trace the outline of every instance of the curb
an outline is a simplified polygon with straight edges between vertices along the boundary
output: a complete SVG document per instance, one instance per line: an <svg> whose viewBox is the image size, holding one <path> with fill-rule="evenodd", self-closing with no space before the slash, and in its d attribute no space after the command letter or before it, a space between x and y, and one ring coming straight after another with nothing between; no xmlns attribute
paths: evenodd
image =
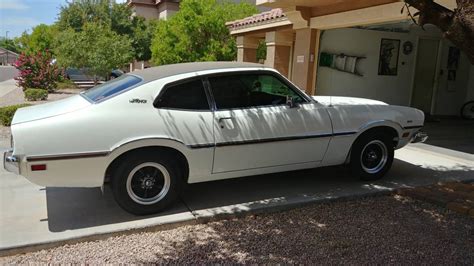
<svg viewBox="0 0 474 266"><path fill-rule="evenodd" d="M126 235L144 232L148 232L169 230L188 225L193 225L198 223L196 219L190 219L181 221L163 224L159 224L142 227L133 228L125 230L118 230L113 232L101 233L92 233L88 235L60 240L55 240L29 245L23 245L0 250L0 257L10 256L15 255L26 253L39 251L45 249L50 249L61 246L66 245L71 245L83 242L96 241L101 240L120 235Z"/></svg>
<svg viewBox="0 0 474 266"><path fill-rule="evenodd" d="M50 249L64 245L70 245L82 242L95 241L101 240L120 235L126 235L144 232L152 232L169 230L188 225L203 224L210 222L242 217L255 214L274 213L303 207L317 203L323 203L352 200L363 198L391 195L396 189L387 189L389 190L378 191L356 194L350 194L332 198L324 197L297 197L289 199L283 205L281 201L271 202L273 199L234 205L202 210L191 211L193 218L180 220L176 222L164 223L133 228L125 230L118 230L111 232L96 234L92 233L88 235L60 240L13 247L0 250L0 257L10 256L25 253L39 251L45 249ZM255 205L255 207L250 206Z"/></svg>

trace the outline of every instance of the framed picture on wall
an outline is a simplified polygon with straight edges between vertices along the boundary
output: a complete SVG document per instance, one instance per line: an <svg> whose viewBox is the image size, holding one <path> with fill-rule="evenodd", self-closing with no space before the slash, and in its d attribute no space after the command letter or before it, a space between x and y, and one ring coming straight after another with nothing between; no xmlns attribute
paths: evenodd
<svg viewBox="0 0 474 266"><path fill-rule="evenodd" d="M386 39L382 38L381 41L379 58L379 62L378 75L396 76L398 71L398 61L400 46L400 40L392 39Z"/></svg>

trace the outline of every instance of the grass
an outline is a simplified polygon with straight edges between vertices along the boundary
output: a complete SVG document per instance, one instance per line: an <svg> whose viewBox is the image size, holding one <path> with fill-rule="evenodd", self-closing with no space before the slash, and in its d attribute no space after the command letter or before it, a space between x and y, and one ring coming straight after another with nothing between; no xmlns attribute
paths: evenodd
<svg viewBox="0 0 474 266"><path fill-rule="evenodd" d="M10 126L14 115L17 110L18 109L23 107L30 106L30 104L17 104L19 105L14 105L2 107L0 107L0 121L2 125L6 126Z"/></svg>

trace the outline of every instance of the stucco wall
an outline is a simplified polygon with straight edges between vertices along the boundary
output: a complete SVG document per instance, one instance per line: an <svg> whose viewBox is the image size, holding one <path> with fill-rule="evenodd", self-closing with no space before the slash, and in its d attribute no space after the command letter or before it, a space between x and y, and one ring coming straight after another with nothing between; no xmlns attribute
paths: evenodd
<svg viewBox="0 0 474 266"><path fill-rule="evenodd" d="M361 59L358 68L363 75L362 77L347 73L340 72L326 67L318 67L316 95L352 96L382 100L391 104L408 105L410 97L412 79L414 62L414 52L407 56L400 52L398 72L398 76L378 76L378 70L380 43L381 38L401 39L401 45L406 41L410 41L415 44L416 39L411 35L404 33L397 33L368 30L346 28L326 31L322 34L321 40L320 51L339 54L342 53L353 56L365 56L367 59Z"/></svg>
<svg viewBox="0 0 474 266"><path fill-rule="evenodd" d="M169 2L163 2L158 6L158 10L157 11L159 15L159 19L168 19L179 10L179 3Z"/></svg>
<svg viewBox="0 0 474 266"><path fill-rule="evenodd" d="M147 6L137 5L132 8L133 14L133 15L138 16L144 17L146 19L158 19L159 17L159 15L156 7L154 6Z"/></svg>
<svg viewBox="0 0 474 266"><path fill-rule="evenodd" d="M344 53L348 55L363 56L368 57L360 62L358 70L365 76L361 77L324 67L318 67L316 94L321 95L347 96L362 97L381 100L391 104L404 105L410 105L413 83L416 57L417 41L419 36L440 38L441 34L438 30L431 28L426 31L416 28L411 29L410 33L399 33L348 28L325 31L322 35L321 40L320 52L338 53ZM461 53L460 63L457 72L455 89L448 88L447 77L447 66L448 50L451 45L448 40L442 40L441 48L440 69L444 73L438 77L438 85L435 91L434 114L443 115L457 115L461 104L467 99L474 96L474 66L470 65L465 55ZM411 41L414 45L414 51L407 56L400 51L397 76L378 76L378 69L380 42L382 38L399 39L402 46L405 41Z"/></svg>

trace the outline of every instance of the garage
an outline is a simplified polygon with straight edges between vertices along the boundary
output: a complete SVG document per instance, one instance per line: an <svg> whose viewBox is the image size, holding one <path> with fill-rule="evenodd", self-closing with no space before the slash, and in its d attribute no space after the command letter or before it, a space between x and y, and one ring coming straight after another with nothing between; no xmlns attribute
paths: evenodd
<svg viewBox="0 0 474 266"><path fill-rule="evenodd" d="M411 106L423 110L428 117L428 121L438 119L431 116L459 116L460 109L465 102L474 99L474 67L462 51L442 36L442 32L433 25L418 26L410 17L415 11L404 7L404 3L396 1L270 1L261 0L258 4L274 9L244 19L227 23L232 35L236 36L238 48L238 61L262 62L267 66L275 68L308 93L314 95L325 95L359 97L374 99L397 105ZM456 7L456 1L436 1L451 10ZM261 58L262 46L265 51L265 58Z"/></svg>

